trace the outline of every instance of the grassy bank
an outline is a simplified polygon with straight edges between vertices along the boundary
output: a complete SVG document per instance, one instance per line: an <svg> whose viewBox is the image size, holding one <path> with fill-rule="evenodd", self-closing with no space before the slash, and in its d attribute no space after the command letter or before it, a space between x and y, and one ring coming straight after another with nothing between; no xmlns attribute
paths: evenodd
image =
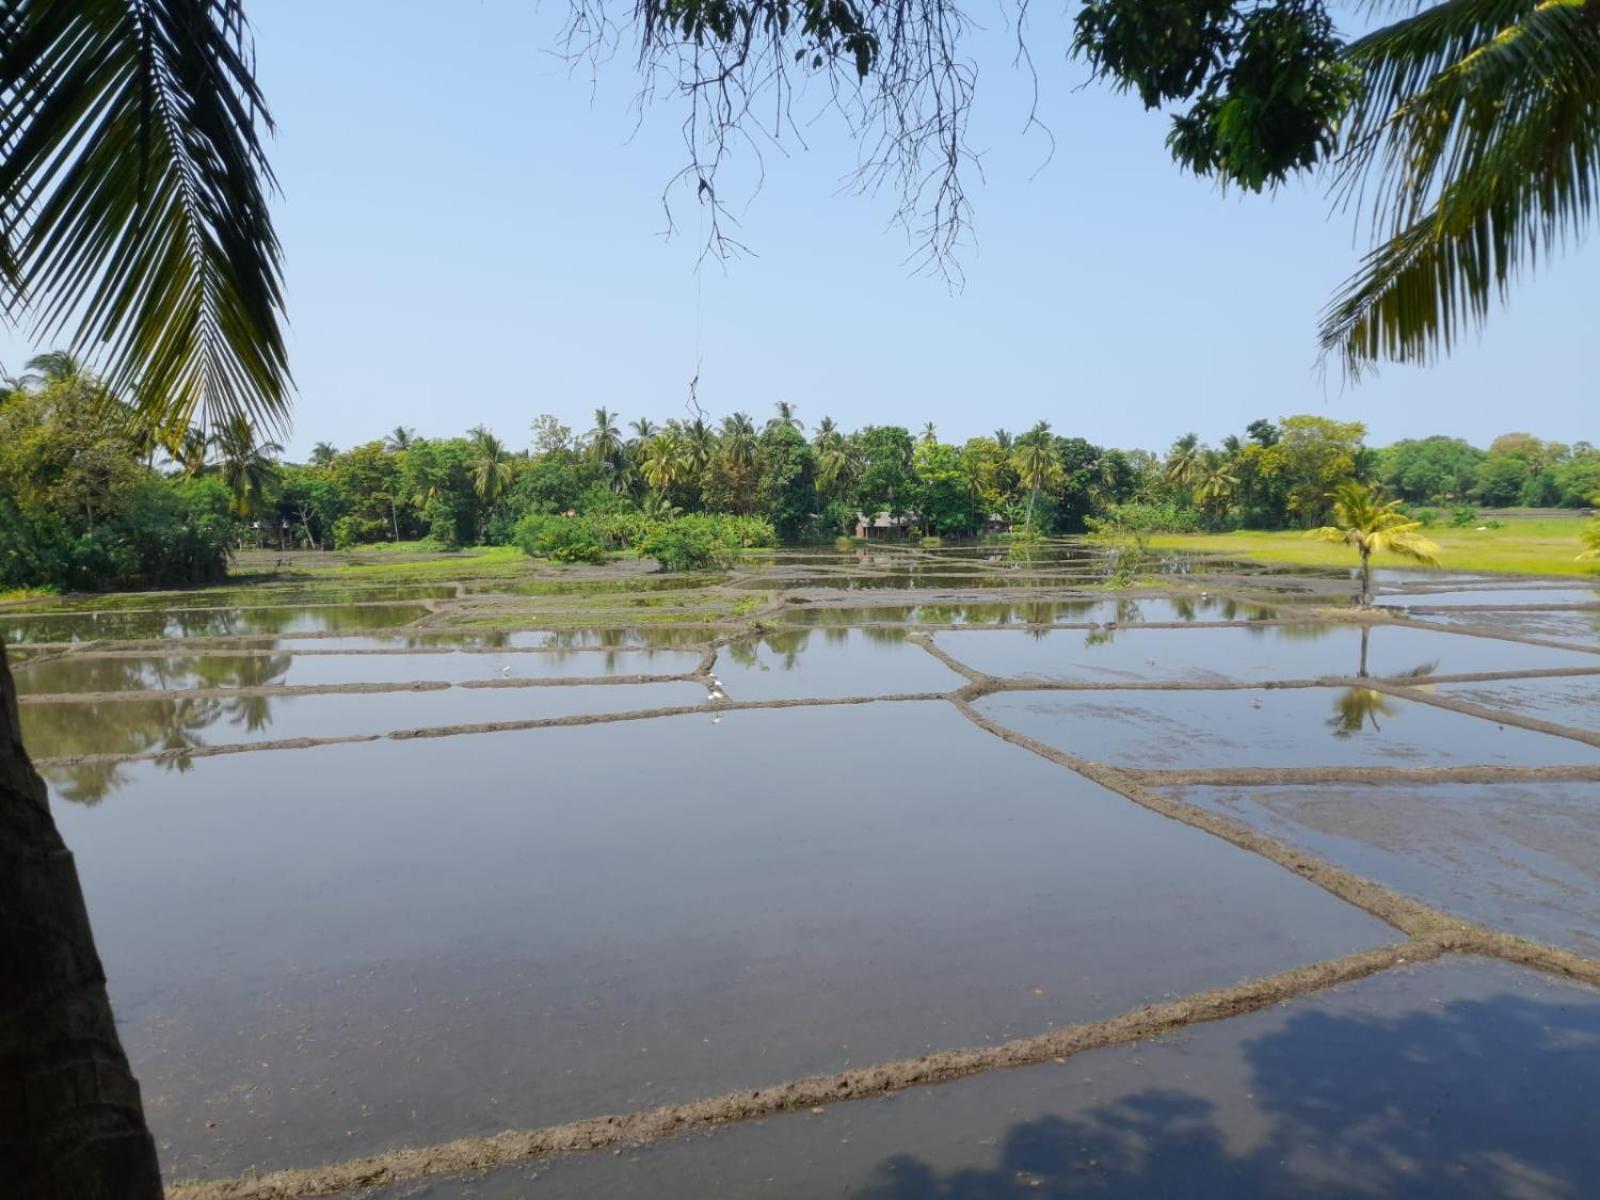
<svg viewBox="0 0 1600 1200"><path fill-rule="evenodd" d="M1509 518L1498 528L1482 529L1433 526L1424 533L1440 546L1440 570L1591 577L1600 574L1600 562L1576 560L1581 548L1577 537L1585 519L1576 517ZM1259 532L1241 531L1227 534L1161 535L1150 538L1151 547L1222 553L1270 563L1339 567L1356 565L1354 552L1343 546L1311 540L1298 531ZM1378 555L1373 562L1378 566L1415 568L1417 564L1391 555Z"/></svg>

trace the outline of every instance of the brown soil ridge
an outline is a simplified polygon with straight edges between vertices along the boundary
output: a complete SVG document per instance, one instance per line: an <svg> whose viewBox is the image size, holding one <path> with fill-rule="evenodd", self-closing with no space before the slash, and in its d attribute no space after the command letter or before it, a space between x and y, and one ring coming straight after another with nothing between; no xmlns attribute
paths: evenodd
<svg viewBox="0 0 1600 1200"><path fill-rule="evenodd" d="M564 1154L663 1140L691 1131L956 1080L987 1071L1036 1065L1094 1050L1151 1039L1195 1023L1225 1020L1405 964L1431 960L1455 948L1447 937L1402 942L1133 1010L1104 1020L1070 1025L995 1045L949 1050L629 1113L600 1116L537 1129L460 1139L439 1145L398 1150L320 1167L278 1171L251 1177L175 1183L167 1189L168 1200L297 1200L365 1187L489 1169Z"/></svg>

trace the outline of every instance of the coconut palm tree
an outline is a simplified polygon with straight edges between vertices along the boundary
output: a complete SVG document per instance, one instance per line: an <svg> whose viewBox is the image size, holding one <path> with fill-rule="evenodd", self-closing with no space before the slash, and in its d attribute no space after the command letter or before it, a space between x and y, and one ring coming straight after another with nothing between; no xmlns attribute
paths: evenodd
<svg viewBox="0 0 1600 1200"><path fill-rule="evenodd" d="M168 453L182 478L191 479L199 476L206 470L210 458L211 440L199 426L189 426L175 445L168 447Z"/></svg>
<svg viewBox="0 0 1600 1200"><path fill-rule="evenodd" d="M1593 2L1459 0L1426 5L1350 44L1343 56L1361 79L1355 100L1341 121L1337 182L1341 195L1362 204L1382 239L1325 312L1321 343L1355 370L1378 358L1428 362L1485 320L1492 299L1503 297L1512 278L1581 237L1593 218L1600 189L1600 24Z"/></svg>
<svg viewBox="0 0 1600 1200"><path fill-rule="evenodd" d="M817 455L817 483L822 492L831 499L843 499L860 477L863 465L858 446L852 439L836 435Z"/></svg>
<svg viewBox="0 0 1600 1200"><path fill-rule="evenodd" d="M797 406L787 401L777 401L775 405L776 415L767 421L766 428L771 429L781 426L787 426L802 432L805 424L796 415Z"/></svg>
<svg viewBox="0 0 1600 1200"><path fill-rule="evenodd" d="M830 448L834 443L842 438L842 434L831 416L824 416L818 423L814 431L812 441L814 450L820 453Z"/></svg>
<svg viewBox="0 0 1600 1200"><path fill-rule="evenodd" d="M674 434L661 434L650 439L644 446L640 461L640 468L647 485L659 496L666 496L670 490L684 479L688 468L688 456L682 440Z"/></svg>
<svg viewBox="0 0 1600 1200"><path fill-rule="evenodd" d="M735 471L748 472L755 467L757 443L753 422L748 415L737 412L724 419L720 442L723 458Z"/></svg>
<svg viewBox="0 0 1600 1200"><path fill-rule="evenodd" d="M924 444L931 444L937 442L937 432L935 423L932 420L925 423L918 440Z"/></svg>
<svg viewBox="0 0 1600 1200"><path fill-rule="evenodd" d="M1202 465L1200 481L1194 492L1195 502L1206 512L1214 514L1225 513L1239 485L1239 479L1226 459L1215 455Z"/></svg>
<svg viewBox="0 0 1600 1200"><path fill-rule="evenodd" d="M1026 527L1026 532L1032 535L1038 495L1041 489L1061 480L1061 469L1048 436L1048 425L1042 422L1022 438L1012 455L1012 465L1022 484L1028 488L1030 494Z"/></svg>
<svg viewBox="0 0 1600 1200"><path fill-rule="evenodd" d="M399 453L410 449L416 440L416 429L402 425L397 425L383 440L385 450L391 453Z"/></svg>
<svg viewBox="0 0 1600 1200"><path fill-rule="evenodd" d="M604 407L595 409L593 428L587 434L587 452L591 460L598 465L613 470L622 457L624 444L621 432L617 424L617 416Z"/></svg>
<svg viewBox="0 0 1600 1200"><path fill-rule="evenodd" d="M328 467L338 455L337 448L327 441L322 441L315 444L310 455L310 464L317 467Z"/></svg>
<svg viewBox="0 0 1600 1200"><path fill-rule="evenodd" d="M629 423L635 434L634 441L641 443L647 441L657 433L659 429L649 417L641 417Z"/></svg>
<svg viewBox="0 0 1600 1200"><path fill-rule="evenodd" d="M509 485L511 468L510 455L502 442L482 424L469 429L470 464L472 472L474 492L485 508L492 508Z"/></svg>
<svg viewBox="0 0 1600 1200"><path fill-rule="evenodd" d="M1001 450L1008 452L1013 448L1014 442L1014 435L1004 428L997 428L994 432L993 436L995 441Z"/></svg>
<svg viewBox="0 0 1600 1200"><path fill-rule="evenodd" d="M1306 537L1350 545L1357 550L1360 560L1360 605L1370 606L1371 582L1371 558L1374 553L1386 552L1427 565L1438 565L1439 547L1418 532L1423 525L1399 511L1400 501L1381 502L1375 491L1365 484L1352 482L1340 486L1329 496L1334 502L1335 525L1309 530Z"/></svg>
<svg viewBox="0 0 1600 1200"><path fill-rule="evenodd" d="M278 475L277 458L284 450L278 443L261 438L251 419L243 412L233 414L221 423L211 438L217 452L219 474L230 494L232 510L241 517L253 517L260 509L268 488Z"/></svg>
<svg viewBox="0 0 1600 1200"><path fill-rule="evenodd" d="M1175 441L1167 457L1163 472L1166 482L1182 491L1186 492L1201 479L1205 471L1205 449L1200 445L1197 433L1189 432Z"/></svg>

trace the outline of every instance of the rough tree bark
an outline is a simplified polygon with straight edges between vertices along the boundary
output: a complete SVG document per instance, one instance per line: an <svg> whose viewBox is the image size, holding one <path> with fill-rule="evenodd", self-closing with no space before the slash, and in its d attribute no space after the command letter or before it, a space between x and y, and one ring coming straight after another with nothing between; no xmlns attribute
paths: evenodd
<svg viewBox="0 0 1600 1200"><path fill-rule="evenodd" d="M155 1147L145 1123L139 1089L118 1037L76 867L51 817L46 788L23 751L14 686L0 642L0 1196L44 1200L160 1200L162 1189Z"/></svg>

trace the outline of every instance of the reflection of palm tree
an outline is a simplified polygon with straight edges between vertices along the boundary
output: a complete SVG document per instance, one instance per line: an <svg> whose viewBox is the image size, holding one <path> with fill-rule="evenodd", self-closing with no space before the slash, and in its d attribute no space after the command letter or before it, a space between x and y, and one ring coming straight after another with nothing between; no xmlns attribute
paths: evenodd
<svg viewBox="0 0 1600 1200"><path fill-rule="evenodd" d="M1380 715L1391 717L1397 711L1391 698L1384 693L1368 688L1352 687L1341 693L1334 702L1335 715L1328 722L1337 737L1350 737L1362 731L1364 725L1370 721L1374 731L1382 731L1376 719Z"/></svg>

